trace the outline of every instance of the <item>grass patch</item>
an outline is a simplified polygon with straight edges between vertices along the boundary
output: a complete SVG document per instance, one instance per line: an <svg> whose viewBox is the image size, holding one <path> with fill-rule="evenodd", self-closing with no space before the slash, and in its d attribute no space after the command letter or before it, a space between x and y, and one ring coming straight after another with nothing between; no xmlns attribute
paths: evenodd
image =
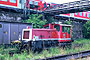
<svg viewBox="0 0 90 60"><path fill-rule="evenodd" d="M90 39L78 39L74 41L73 44L77 43L75 44L81 44L90 43Z"/></svg>
<svg viewBox="0 0 90 60"><path fill-rule="evenodd" d="M63 49L59 47L51 48L48 50L44 50L40 53L34 53L30 51L28 55L26 52L24 52L20 54L14 54L11 58L8 53L11 49L12 51L14 50L9 48L5 49L4 49L3 45L0 49L0 60L31 60L43 58L55 56L59 55L63 55L67 54L74 53L82 51L90 50L90 46L89 42L90 44L90 39L79 39L77 40L76 40L72 43L72 47L70 48L65 48Z"/></svg>

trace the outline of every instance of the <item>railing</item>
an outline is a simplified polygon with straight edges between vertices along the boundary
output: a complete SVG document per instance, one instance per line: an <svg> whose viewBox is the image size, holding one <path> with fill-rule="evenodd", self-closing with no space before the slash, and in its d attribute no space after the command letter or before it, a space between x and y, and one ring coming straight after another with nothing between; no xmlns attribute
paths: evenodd
<svg viewBox="0 0 90 60"><path fill-rule="evenodd" d="M79 0L81 1L76 1L67 3L61 4L57 6L54 6L54 8L47 8L46 11L54 10L61 9L69 9L70 7L70 9L83 7L88 7L90 4L90 0Z"/></svg>

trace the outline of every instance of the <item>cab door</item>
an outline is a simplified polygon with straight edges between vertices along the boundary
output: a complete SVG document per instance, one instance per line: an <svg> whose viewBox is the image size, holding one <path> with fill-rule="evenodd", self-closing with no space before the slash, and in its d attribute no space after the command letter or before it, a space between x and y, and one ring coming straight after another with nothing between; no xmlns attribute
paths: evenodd
<svg viewBox="0 0 90 60"><path fill-rule="evenodd" d="M11 31L10 35L10 39L11 41L18 40L18 24L14 23L11 23L10 28L10 33Z"/></svg>
<svg viewBox="0 0 90 60"><path fill-rule="evenodd" d="M62 41L64 38L64 41L67 37L67 26L61 26L62 28L61 35Z"/></svg>
<svg viewBox="0 0 90 60"><path fill-rule="evenodd" d="M60 25L56 24L54 25L54 29L56 29L56 31L54 31L52 35L53 35L53 37L58 39L60 36Z"/></svg>
<svg viewBox="0 0 90 60"><path fill-rule="evenodd" d="M70 37L71 32L70 34L71 29L70 26L61 26L61 31L60 38L61 38L60 42L66 42L72 40L70 39L71 35Z"/></svg>
<svg viewBox="0 0 90 60"><path fill-rule="evenodd" d="M67 38L71 38L71 32L70 34L71 28L69 26L67 29Z"/></svg>
<svg viewBox="0 0 90 60"><path fill-rule="evenodd" d="M10 23L4 23L3 26L3 44L10 44Z"/></svg>

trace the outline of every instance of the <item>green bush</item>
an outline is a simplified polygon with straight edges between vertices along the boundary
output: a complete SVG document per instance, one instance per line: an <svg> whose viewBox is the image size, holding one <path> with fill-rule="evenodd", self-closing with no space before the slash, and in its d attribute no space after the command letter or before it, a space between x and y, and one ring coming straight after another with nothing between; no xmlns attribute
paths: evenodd
<svg viewBox="0 0 90 60"><path fill-rule="evenodd" d="M86 22L83 26L83 34L84 38L90 38L90 20Z"/></svg>
<svg viewBox="0 0 90 60"><path fill-rule="evenodd" d="M50 16L46 16L47 22L47 24L56 22L54 18Z"/></svg>
<svg viewBox="0 0 90 60"><path fill-rule="evenodd" d="M41 26L46 24L46 20L42 20L42 15L35 14L31 14L30 16L29 14L29 19L25 20L22 20L22 22L31 23L33 24L33 28L41 28L43 27Z"/></svg>

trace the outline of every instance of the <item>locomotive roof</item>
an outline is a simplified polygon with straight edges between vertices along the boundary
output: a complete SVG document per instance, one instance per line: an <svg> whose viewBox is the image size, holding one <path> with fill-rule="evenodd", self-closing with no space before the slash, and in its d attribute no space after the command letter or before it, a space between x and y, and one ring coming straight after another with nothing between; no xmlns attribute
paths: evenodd
<svg viewBox="0 0 90 60"><path fill-rule="evenodd" d="M59 24L62 26L70 26L72 25L64 24Z"/></svg>
<svg viewBox="0 0 90 60"><path fill-rule="evenodd" d="M62 24L50 23L54 25L66 26L72 26L67 24ZM45 24L44 26L43 24L43 28L45 26L49 26L49 24Z"/></svg>
<svg viewBox="0 0 90 60"><path fill-rule="evenodd" d="M72 25L64 24L59 24L57 25L66 26L70 26Z"/></svg>

